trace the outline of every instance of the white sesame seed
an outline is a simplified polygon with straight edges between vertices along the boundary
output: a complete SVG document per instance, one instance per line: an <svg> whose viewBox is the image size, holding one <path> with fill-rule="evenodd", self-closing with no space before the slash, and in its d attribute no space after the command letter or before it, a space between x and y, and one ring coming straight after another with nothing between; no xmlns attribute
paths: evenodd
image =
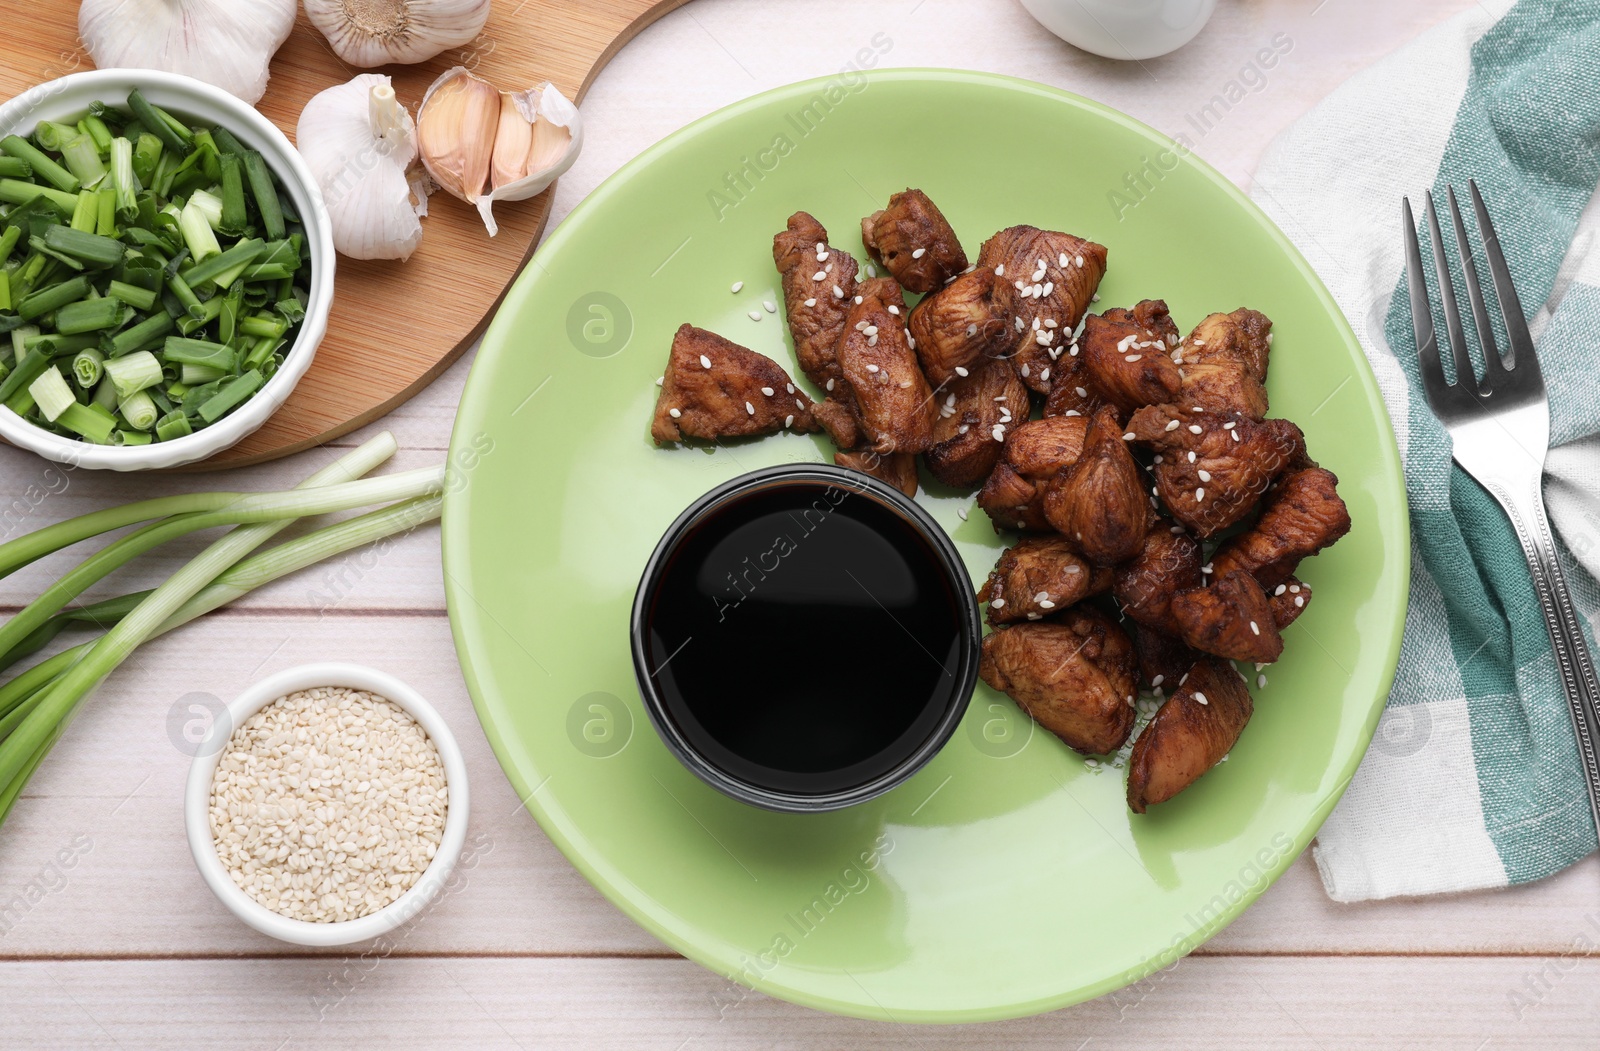
<svg viewBox="0 0 1600 1051"><path fill-rule="evenodd" d="M1049 594L1045 591L1039 591L1034 597L1035 603L1042 603L1049 600Z"/></svg>
<svg viewBox="0 0 1600 1051"><path fill-rule="evenodd" d="M864 332L868 327L870 323L865 320L860 321L854 326L856 331L860 331Z"/></svg>
<svg viewBox="0 0 1600 1051"><path fill-rule="evenodd" d="M1203 574L1208 575L1212 574L1214 571L1214 563L1208 562L1202 566L1201 570Z"/></svg>
<svg viewBox="0 0 1600 1051"><path fill-rule="evenodd" d="M791 395L795 393L795 386L791 383L786 383L786 393Z"/></svg>
<svg viewBox="0 0 1600 1051"><path fill-rule="evenodd" d="M857 305L861 305L864 301L864 297L860 295L855 296L853 302Z"/></svg>
<svg viewBox="0 0 1600 1051"><path fill-rule="evenodd" d="M900 308L896 305L889 305L887 309L890 314L897 316L900 314Z"/></svg>
<svg viewBox="0 0 1600 1051"><path fill-rule="evenodd" d="M1131 363L1139 361L1141 358L1140 354L1135 353L1133 354L1129 354L1125 356L1125 361Z"/></svg>
<svg viewBox="0 0 1600 1051"><path fill-rule="evenodd" d="M1164 675L1159 674L1154 676L1151 682L1152 687L1160 687L1165 679Z"/></svg>
<svg viewBox="0 0 1600 1051"><path fill-rule="evenodd" d="M1200 425L1191 424L1188 429L1192 433L1197 435L1203 433L1203 429Z"/></svg>
<svg viewBox="0 0 1600 1051"><path fill-rule="evenodd" d="M1201 338L1193 338L1191 341L1194 346L1201 347L1206 346L1206 341Z"/></svg>
<svg viewBox="0 0 1600 1051"><path fill-rule="evenodd" d="M1047 367L1040 372L1040 381L1049 381L1051 369Z"/></svg>
<svg viewBox="0 0 1600 1051"><path fill-rule="evenodd" d="M1131 441L1135 439L1135 434L1132 432L1125 432L1122 438L1126 441Z"/></svg>
<svg viewBox="0 0 1600 1051"><path fill-rule="evenodd" d="M968 520L968 512L965 507L957 508L957 514L960 519L964 521Z"/></svg>
<svg viewBox="0 0 1600 1051"><path fill-rule="evenodd" d="M1055 607L1055 603L1048 599L1043 599L1038 602L1039 607L1046 610L1052 609Z"/></svg>
<svg viewBox="0 0 1600 1051"><path fill-rule="evenodd" d="M791 414L785 417L785 427L791 427L793 424L794 418L795 417Z"/></svg>
<svg viewBox="0 0 1600 1051"><path fill-rule="evenodd" d="M1273 593L1274 597L1283 595L1287 589L1285 585L1281 584L1276 587Z"/></svg>
<svg viewBox="0 0 1600 1051"><path fill-rule="evenodd" d="M1164 462L1164 457L1160 454L1156 454L1153 458L1154 463L1159 464Z"/></svg>
<svg viewBox="0 0 1600 1051"><path fill-rule="evenodd" d="M1084 267L1084 261L1082 255L1075 255L1075 261L1076 265L1080 268Z"/></svg>
<svg viewBox="0 0 1600 1051"><path fill-rule="evenodd" d="M1305 601L1304 595L1300 596L1296 596L1294 601L1296 608L1303 608Z"/></svg>
<svg viewBox="0 0 1600 1051"><path fill-rule="evenodd" d="M817 302L816 298L809 298L804 301L804 306L809 307L815 307Z"/></svg>
<svg viewBox="0 0 1600 1051"><path fill-rule="evenodd" d="M958 434L963 435L967 434L971 428L969 426L964 424L958 428Z"/></svg>
<svg viewBox="0 0 1600 1051"><path fill-rule="evenodd" d="M1004 442L1005 438L1005 429L1003 425L996 424L992 429L991 434L995 442Z"/></svg>
<svg viewBox="0 0 1600 1051"><path fill-rule="evenodd" d="M760 391L766 396L770 397L774 396L775 392L773 388L769 386L763 386Z"/></svg>
<svg viewBox="0 0 1600 1051"><path fill-rule="evenodd" d="M1138 338L1136 334L1131 334L1118 341L1116 350L1120 353L1127 351Z"/></svg>
<svg viewBox="0 0 1600 1051"><path fill-rule="evenodd" d="M991 607L997 609L1003 608L1006 604L1006 600L1003 598L995 598L990 603Z"/></svg>
<svg viewBox="0 0 1600 1051"><path fill-rule="evenodd" d="M760 322L762 314L755 310L750 310L748 315L752 321Z"/></svg>
<svg viewBox="0 0 1600 1051"><path fill-rule="evenodd" d="M1003 277L1005 268L1004 264L1000 264L995 267L994 273L998 277Z"/></svg>
<svg viewBox="0 0 1600 1051"><path fill-rule="evenodd" d="M1258 688L1265 688L1267 684L1267 677L1263 674L1257 676L1257 682Z"/></svg>
<svg viewBox="0 0 1600 1051"><path fill-rule="evenodd" d="M831 378L825 383L825 389L830 392L834 391L835 384L835 380Z"/></svg>
<svg viewBox="0 0 1600 1051"><path fill-rule="evenodd" d="M795 402L797 409L804 410L805 408L804 402L797 398L796 397Z"/></svg>
<svg viewBox="0 0 1600 1051"><path fill-rule="evenodd" d="M1020 316L1017 316L1014 320L1016 330L1020 332L1024 330L1026 326L1024 319Z"/></svg>
<svg viewBox="0 0 1600 1051"><path fill-rule="evenodd" d="M1200 480L1204 482L1208 482L1211 481L1211 475L1207 470L1202 469L1197 472Z"/></svg>
<svg viewBox="0 0 1600 1051"><path fill-rule="evenodd" d="M1042 295L1046 297L1052 294L1054 286L1053 282L1047 280L1043 286Z"/></svg>
<svg viewBox="0 0 1600 1051"><path fill-rule="evenodd" d="M812 280L818 282L822 281L827 276L825 270L817 270L812 276Z"/></svg>
<svg viewBox="0 0 1600 1051"><path fill-rule="evenodd" d="M1295 584L1289 587L1290 592L1298 594L1301 589L1301 585Z"/></svg>
<svg viewBox="0 0 1600 1051"><path fill-rule="evenodd" d="M699 359L700 362L705 369L710 369L712 365L711 361L707 355L701 355Z"/></svg>
<svg viewBox="0 0 1600 1051"><path fill-rule="evenodd" d="M669 408L669 414L673 419L681 418L682 414L681 410L675 407L673 408Z"/></svg>
<svg viewBox="0 0 1600 1051"><path fill-rule="evenodd" d="M1029 612L1027 615L1027 619L1031 621L1036 621L1042 618L1042 614L1035 612ZM1019 528L1021 528L1021 523L1019 523Z"/></svg>
<svg viewBox="0 0 1600 1051"><path fill-rule="evenodd" d="M926 250L925 248L918 248L912 252L912 256L913 260L922 258Z"/></svg>
<svg viewBox="0 0 1600 1051"><path fill-rule="evenodd" d="M964 366L957 366L953 369L957 376L965 378L969 375L969 371Z"/></svg>
<svg viewBox="0 0 1600 1051"><path fill-rule="evenodd" d="M877 326L868 324L863 330L867 336L874 336L878 334L878 330Z"/></svg>
<svg viewBox="0 0 1600 1051"><path fill-rule="evenodd" d="M1066 417L1080 416L1082 414L1077 410L1068 410L1062 414Z"/></svg>
<svg viewBox="0 0 1600 1051"><path fill-rule="evenodd" d="M868 336L868 347L875 347L878 342L878 337L876 333L874 333Z"/></svg>
<svg viewBox="0 0 1600 1051"><path fill-rule="evenodd" d="M730 288L731 293L736 294L741 291L744 283L741 281L735 281Z"/></svg>
<svg viewBox="0 0 1600 1051"><path fill-rule="evenodd" d="M1169 421L1165 428L1166 431L1170 432L1176 430L1180 425L1179 421L1175 420Z"/></svg>
<svg viewBox="0 0 1600 1051"><path fill-rule="evenodd" d="M1069 259L1065 252L1061 252L1058 257L1058 265L1064 269L1069 265Z"/></svg>
<svg viewBox="0 0 1600 1051"><path fill-rule="evenodd" d="M880 371L879 366L875 364L869 364L865 367L869 373L876 373Z"/></svg>
<svg viewBox="0 0 1600 1051"><path fill-rule="evenodd" d="M1194 698L1200 705L1208 705L1208 701L1204 693L1198 691L1194 694Z"/></svg>
<svg viewBox="0 0 1600 1051"><path fill-rule="evenodd" d="M832 288L832 292L835 298L840 299L844 298L844 293L841 287L835 284Z"/></svg>
<svg viewBox="0 0 1600 1051"><path fill-rule="evenodd" d="M1196 502L1203 502L1205 495L1205 490L1202 486L1195 489L1195 498Z"/></svg>
<svg viewBox="0 0 1600 1051"><path fill-rule="evenodd" d="M1028 378L1030 374L1030 364L1024 363L1020 368L1020 375L1024 378Z"/></svg>
<svg viewBox="0 0 1600 1051"><path fill-rule="evenodd" d="M1236 426L1236 422L1230 421L1223 424L1223 428L1226 430L1233 430ZM1201 411L1197 409L1196 411Z"/></svg>
<svg viewBox="0 0 1600 1051"><path fill-rule="evenodd" d="M1260 629L1256 621L1252 620L1248 623L1254 635L1260 635Z"/></svg>
<svg viewBox="0 0 1600 1051"><path fill-rule="evenodd" d="M1193 451L1189 451L1187 454L1187 461L1190 463L1196 463L1196 453Z"/></svg>
<svg viewBox="0 0 1600 1051"><path fill-rule="evenodd" d="M777 313L777 306L775 302L769 299L763 301L763 308L769 313Z"/></svg>
<svg viewBox="0 0 1600 1051"><path fill-rule="evenodd" d="M655 385L659 387L664 385L664 375L655 381Z"/></svg>
<svg viewBox="0 0 1600 1051"><path fill-rule="evenodd" d="M1230 432L1234 441L1237 442L1241 441L1241 439L1238 430L1230 431Z"/></svg>
<svg viewBox="0 0 1600 1051"><path fill-rule="evenodd" d="M750 402L746 400L745 405L748 415L754 415L755 411L754 405Z"/></svg>

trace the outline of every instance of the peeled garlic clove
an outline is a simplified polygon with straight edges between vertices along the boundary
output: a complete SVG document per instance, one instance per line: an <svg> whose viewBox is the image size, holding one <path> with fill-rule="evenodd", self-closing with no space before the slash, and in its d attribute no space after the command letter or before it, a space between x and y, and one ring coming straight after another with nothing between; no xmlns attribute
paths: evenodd
<svg viewBox="0 0 1600 1051"><path fill-rule="evenodd" d="M525 176L530 151L532 147L534 127L528 118L524 116L514 95L507 92L500 92L500 114L494 143L489 185L496 188L515 181Z"/></svg>
<svg viewBox="0 0 1600 1051"><path fill-rule="evenodd" d="M472 203L488 188L495 141L500 117L500 93L487 81L470 73L463 67L455 67L437 79L424 96L418 119L419 149L424 165L436 183L452 195Z"/></svg>
<svg viewBox="0 0 1600 1051"><path fill-rule="evenodd" d="M490 192L479 197L475 203L491 237L498 232L492 214L492 205L496 200L513 201L527 199L540 193L571 167L580 152L582 143L582 126L578 108L548 81L533 89L512 95L516 110L530 123L529 147L519 176L503 182L497 179Z"/></svg>
<svg viewBox="0 0 1600 1051"><path fill-rule="evenodd" d="M418 248L423 232L418 216L426 214L426 200L409 171L417 156L416 128L409 114L396 98L389 76L362 73L347 83L330 88L313 97L302 111L296 133L296 145L314 175L330 215L335 246L339 252L356 259L406 259Z"/></svg>
<svg viewBox="0 0 1600 1051"><path fill-rule="evenodd" d="M342 61L364 69L392 63L418 63L455 47L464 47L477 38L483 29L490 12L490 0L305 0L306 14Z"/></svg>
<svg viewBox="0 0 1600 1051"><path fill-rule="evenodd" d="M98 68L129 67L154 69L190 76L220 88L253 105L263 96L269 79L269 61L289 35L297 18L298 0L83 0L79 10L79 37Z"/></svg>

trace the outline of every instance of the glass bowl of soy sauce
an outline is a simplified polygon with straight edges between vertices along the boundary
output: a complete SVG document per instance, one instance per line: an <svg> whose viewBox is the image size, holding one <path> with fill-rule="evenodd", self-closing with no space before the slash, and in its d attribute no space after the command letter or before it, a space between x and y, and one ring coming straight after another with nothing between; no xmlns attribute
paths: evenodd
<svg viewBox="0 0 1600 1051"><path fill-rule="evenodd" d="M699 778L738 800L771 810L801 812L836 810L879 796L908 779L943 747L965 713L978 673L982 624L966 567L949 536L914 500L870 475L822 464L790 464L754 471L714 488L685 510L667 530L646 566L632 611L632 656L647 714L667 747Z"/></svg>

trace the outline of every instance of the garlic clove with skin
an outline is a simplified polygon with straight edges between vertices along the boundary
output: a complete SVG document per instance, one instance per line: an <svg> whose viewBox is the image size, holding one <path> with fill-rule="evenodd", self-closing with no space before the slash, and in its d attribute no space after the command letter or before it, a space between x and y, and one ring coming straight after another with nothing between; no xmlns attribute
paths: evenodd
<svg viewBox="0 0 1600 1051"><path fill-rule="evenodd" d="M335 246L339 252L355 259L408 259L421 242L423 231L418 217L426 213L426 197L411 170L417 157L417 136L412 118L397 100L389 76L364 74L313 96L302 111L296 131L296 145L314 175L330 215Z"/></svg>
<svg viewBox="0 0 1600 1051"><path fill-rule="evenodd" d="M298 14L298 0L83 0L78 12L79 38L98 68L126 67L145 68L187 75L226 90L251 105L264 95L269 77L269 61L290 34Z"/></svg>
<svg viewBox="0 0 1600 1051"><path fill-rule="evenodd" d="M341 60L360 68L370 68L392 63L410 64L425 61L449 49L469 45L482 31L490 13L490 0L305 0L306 14Z"/></svg>
<svg viewBox="0 0 1600 1051"><path fill-rule="evenodd" d="M582 147L582 126L578 108L548 81L525 92L503 92L461 66L444 73L426 93L419 111L419 150L424 166L441 189L477 207L491 237L498 233L492 210L493 202L522 200L537 195L572 166Z"/></svg>

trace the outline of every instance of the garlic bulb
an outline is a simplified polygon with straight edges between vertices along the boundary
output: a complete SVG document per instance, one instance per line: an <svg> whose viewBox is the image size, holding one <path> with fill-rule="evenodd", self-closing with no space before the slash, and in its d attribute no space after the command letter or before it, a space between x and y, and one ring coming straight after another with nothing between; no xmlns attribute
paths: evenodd
<svg viewBox="0 0 1600 1051"><path fill-rule="evenodd" d="M307 15L342 60L359 68L370 68L392 63L415 63L425 61L451 48L468 45L479 36L490 14L490 0L305 0Z"/></svg>
<svg viewBox="0 0 1600 1051"><path fill-rule="evenodd" d="M269 61L290 34L297 16L297 0L83 0L79 10L79 36L96 66L148 68L187 75L225 90L254 105L266 91Z"/></svg>
<svg viewBox="0 0 1600 1051"><path fill-rule="evenodd" d="M347 83L324 90L308 101L299 118L295 145L314 174L331 217L334 245L339 252L356 259L407 259L419 246L423 232L418 216L426 214L426 197L419 184L414 186L408 173L417 156L414 121L396 98L389 76L363 73Z"/></svg>
<svg viewBox="0 0 1600 1051"><path fill-rule="evenodd" d="M438 186L455 197L476 205L491 237L498 229L492 214L493 202L522 200L538 194L572 166L582 147L582 125L578 109L549 82L523 92L503 92L461 66L445 72L427 91L418 113L419 152L426 169Z"/></svg>

